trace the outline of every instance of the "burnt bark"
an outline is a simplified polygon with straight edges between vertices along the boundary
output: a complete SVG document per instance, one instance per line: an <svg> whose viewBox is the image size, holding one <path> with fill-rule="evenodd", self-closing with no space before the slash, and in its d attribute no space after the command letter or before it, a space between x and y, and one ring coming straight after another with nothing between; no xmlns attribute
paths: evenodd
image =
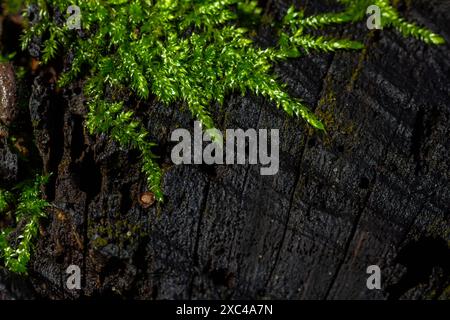
<svg viewBox="0 0 450 320"><path fill-rule="evenodd" d="M316 54L280 63L275 70L293 95L303 98L325 122L327 134L311 131L301 119L291 118L262 97L230 94L223 107L212 106L218 128L274 128L280 130L280 172L274 176L260 176L259 166L242 165L224 166L189 165L175 166L170 161L170 134L176 127L193 128L193 121L188 111L180 105L165 106L156 102L140 103L139 112L154 140L158 142L159 161L165 172L164 185L165 202L146 209L139 205L139 196L147 190L144 176L140 171L138 154L132 150L124 150L105 136L91 136L84 128L86 105L80 90L82 83L75 83L61 91L55 89L44 67L32 84L29 104L34 136L44 171L54 173L46 192L53 206L43 226L25 284L13 290L3 284L12 281L3 270L0 274L0 291L12 296L60 299L107 297L146 299L232 299L245 298L312 299L449 299L450 253L449 249L450 173L450 13L448 1L416 1L413 7L401 6L402 14L431 28L445 37L447 45L430 47L417 40L403 38L394 30L370 32L361 25L335 28L335 34L363 39L367 48L360 52L340 52L333 54ZM66 288L66 268L73 263L82 269L82 291L71 291ZM382 290L367 290L368 265L379 265L382 271ZM267 11L279 18L291 1L268 1ZM335 7L324 1L304 4L310 13ZM259 42L270 43L270 30L261 27Z"/></svg>

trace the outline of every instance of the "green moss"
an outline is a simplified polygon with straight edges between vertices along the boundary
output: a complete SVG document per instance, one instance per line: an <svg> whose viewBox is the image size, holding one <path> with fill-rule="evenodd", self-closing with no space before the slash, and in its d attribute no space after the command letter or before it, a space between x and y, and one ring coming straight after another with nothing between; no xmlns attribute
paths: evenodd
<svg viewBox="0 0 450 320"><path fill-rule="evenodd" d="M351 92L353 90L355 82L356 82L359 77L364 65L364 62L367 57L368 51L366 47L362 50L362 51L359 57L357 67L353 70L351 78L349 83L347 86L347 91Z"/></svg>
<svg viewBox="0 0 450 320"><path fill-rule="evenodd" d="M0 214L4 214L9 207L10 204L12 199L12 196L10 192L2 190L0 190Z"/></svg>
<svg viewBox="0 0 450 320"><path fill-rule="evenodd" d="M336 128L335 126L335 122L333 113L336 107L336 98L335 93L331 90L333 89L329 89L323 97L319 100L318 107L316 113L322 120L327 128L331 130L335 130Z"/></svg>
<svg viewBox="0 0 450 320"><path fill-rule="evenodd" d="M317 108L315 112L318 117L322 120L328 132L333 132L333 135L328 135L328 134L323 137L323 142L325 146L329 146L333 145L334 141L334 137L339 136L336 133L355 139L355 124L349 119L344 123L335 121L335 115L338 111L339 106L337 102L337 98L336 94L333 89L333 84L331 78L327 76L324 81L325 83L325 92L319 101ZM309 131L310 136L316 133L313 131Z"/></svg>
<svg viewBox="0 0 450 320"><path fill-rule="evenodd" d="M88 237L91 239L90 243L94 248L99 249L110 243L114 243L120 247L118 248L124 248L128 244L134 244L140 238L147 234L144 230L142 223L132 223L122 218L121 219L120 214L114 220L102 221L97 224L91 226L88 233Z"/></svg>
<svg viewBox="0 0 450 320"><path fill-rule="evenodd" d="M291 97L272 70L272 65L278 61L316 52L343 50L359 50L364 46L357 41L316 36L311 31L335 24L353 23L364 20L367 7L376 3L382 10L384 27L393 26L404 35L418 38L428 43L441 44L443 39L425 28L421 28L402 19L388 0L340 0L344 7L343 11L308 16L291 6L282 21L273 24L262 12L255 1L223 0L136 0L126 1L114 0L104 1L82 0L32 0L25 3L39 6L40 16L36 23L29 23L22 38L23 48L27 47L35 36L43 37L44 43L42 50L44 62L48 62L59 53L70 51L74 56L70 69L60 77L59 84L64 85L82 76L87 79L84 92L89 104L88 125L91 133L106 133L122 145L138 149L142 155L142 169L148 178L148 184L158 200L162 201L161 179L162 173L151 150L155 144L149 141L146 130L134 115L132 106L112 98L115 91L127 88L128 92L143 100L152 95L164 103L185 102L193 115L207 129L215 126L208 107L216 102L222 105L226 95L231 92L252 93L267 97L291 116L300 116L314 128L324 130L323 122L297 97ZM273 48L262 49L250 39L259 23L270 23L275 26L278 42ZM75 4L81 8L83 36L76 30L70 30L64 25L57 22L56 13L65 12L68 7Z"/></svg>
<svg viewBox="0 0 450 320"><path fill-rule="evenodd" d="M49 205L42 197L41 187L48 182L48 177L37 176L35 181L27 182L18 185L13 192L0 191L0 214L5 214L7 211L15 213L16 228L6 228L0 231L0 256L3 260L6 267L10 270L17 273L26 273L27 269L27 265L31 257L32 243L38 232L40 219L46 216L45 208ZM10 239L15 245L11 246Z"/></svg>
<svg viewBox="0 0 450 320"><path fill-rule="evenodd" d="M108 244L108 240L99 236L92 240L91 242L92 246L97 249L101 248L107 245Z"/></svg>
<svg viewBox="0 0 450 320"><path fill-rule="evenodd" d="M445 288L440 296L441 297L437 297L441 300L450 300L450 285Z"/></svg>
<svg viewBox="0 0 450 320"><path fill-rule="evenodd" d="M450 228L448 226L448 220L445 216L441 215L436 215L438 216L435 216L431 223L427 225L427 229L426 230L428 235L433 236L439 236L441 235L446 239L450 239ZM450 240L449 240L448 245L450 249Z"/></svg>

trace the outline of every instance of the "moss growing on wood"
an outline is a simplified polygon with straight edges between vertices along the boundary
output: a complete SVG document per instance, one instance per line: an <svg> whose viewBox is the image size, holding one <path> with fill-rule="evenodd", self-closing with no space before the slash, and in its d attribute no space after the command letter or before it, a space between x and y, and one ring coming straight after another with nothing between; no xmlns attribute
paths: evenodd
<svg viewBox="0 0 450 320"><path fill-rule="evenodd" d="M35 37L43 37L42 60L47 63L59 53L69 52L74 56L70 68L60 76L59 85L65 85L80 77L87 79L84 91L89 107L87 123L91 133L108 133L111 138L122 145L139 149L142 157L142 169L148 178L148 185L158 201L162 201L161 178L162 174L152 151L155 144L149 141L146 130L131 110L126 108L123 102L112 99L111 91L127 89L129 93L146 100L151 95L165 103L182 102L188 106L192 114L207 129L215 127L208 108L214 101L222 104L226 95L231 92L250 92L267 97L291 116L300 116L313 127L323 131L324 127L321 121L299 98L290 96L272 70L273 64L278 61L316 52L362 49L363 45L356 41L315 36L311 31L335 24L354 23L366 19L366 8L374 3L381 8L383 27L392 26L406 36L412 36L433 44L440 44L444 42L440 36L406 21L400 16L388 0L340 0L344 7L343 11L306 16L303 12L291 7L277 27L278 41L274 47L265 49L259 47L250 38L251 32L238 26L240 18L251 25L253 21L261 21L261 10L256 1L222 0L111 0L107 1L85 0L25 0L27 6L36 8L32 21L28 22L22 40L24 50ZM65 23L67 7L77 5L81 10L81 30L70 30ZM16 6L19 1L9 1Z"/></svg>
<svg viewBox="0 0 450 320"><path fill-rule="evenodd" d="M35 181L27 182L23 183L10 192L4 190L0 190L0 210L1 220L14 216L16 228L5 228L0 231L0 257L8 269L14 272L24 274L27 270L27 265L30 259L34 239L37 235L39 228L39 220L46 215L45 209L49 204L42 197L41 187L48 182L48 177L37 176Z"/></svg>

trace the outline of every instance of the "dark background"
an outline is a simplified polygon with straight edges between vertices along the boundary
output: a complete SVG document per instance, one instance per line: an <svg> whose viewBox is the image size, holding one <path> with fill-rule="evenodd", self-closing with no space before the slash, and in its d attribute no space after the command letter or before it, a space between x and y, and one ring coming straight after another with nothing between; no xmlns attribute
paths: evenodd
<svg viewBox="0 0 450 320"><path fill-rule="evenodd" d="M54 173L45 193L54 206L43 224L27 277L20 278L0 268L0 298L67 298L210 299L449 299L450 254L449 250L450 172L450 46L429 46L417 40L403 37L391 29L370 33L363 23L328 29L328 34L364 40L366 47L363 51L313 55L287 61L276 66L275 71L288 86L290 93L303 99L325 122L327 134L311 130L301 119L291 118L261 97L230 94L223 107L213 106L216 123L221 130L228 128L280 128L280 172L274 176L259 176L259 166L173 166L170 160L170 134L176 127L193 128L193 120L185 106L164 106L152 100L138 105L138 113L159 145L157 152L165 172L164 185L165 203L143 209L138 202L139 195L146 190L145 176L140 173L138 153L123 149L103 136L90 136L84 128L85 105L80 82L61 90L54 89L52 66L38 68L30 81L21 83L19 96L26 100L27 109L21 120L35 141L37 158L44 171ZM402 15L432 29L450 42L450 1L400 1L399 8ZM82 268L83 289L79 291L67 291L65 270L72 263ZM368 290L366 268L375 263L382 270L382 290ZM296 1L310 13L337 9L333 1ZM279 20L292 1L266 1L266 13ZM263 45L270 45L273 39L271 28L260 26L258 40ZM20 179L21 161L17 159L18 173L7 179ZM11 154L8 146L2 145L0 155ZM1 161L0 170L12 162Z"/></svg>

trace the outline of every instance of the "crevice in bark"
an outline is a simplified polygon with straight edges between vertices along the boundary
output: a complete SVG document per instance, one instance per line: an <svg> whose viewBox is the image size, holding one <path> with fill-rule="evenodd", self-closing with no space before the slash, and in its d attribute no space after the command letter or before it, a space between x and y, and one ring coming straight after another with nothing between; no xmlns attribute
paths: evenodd
<svg viewBox="0 0 450 320"><path fill-rule="evenodd" d="M369 190L366 195L361 208L358 212L356 217L354 219L351 230L344 247L344 252L331 279L330 283L327 289L323 299L327 300L333 287L346 260L346 258L357 231L360 220L368 202L372 194L375 181ZM376 176L375 179L376 182Z"/></svg>
<svg viewBox="0 0 450 320"><path fill-rule="evenodd" d="M201 227L203 222L203 218L207 207L208 198L210 187L210 183L208 179L203 193L202 205L201 203L200 207L196 235L193 252L193 258L192 256L193 264L193 273L192 278L188 290L188 299L192 299L194 284L195 286L195 280L199 272L201 272L199 268L200 266L199 255L198 251L201 234Z"/></svg>

